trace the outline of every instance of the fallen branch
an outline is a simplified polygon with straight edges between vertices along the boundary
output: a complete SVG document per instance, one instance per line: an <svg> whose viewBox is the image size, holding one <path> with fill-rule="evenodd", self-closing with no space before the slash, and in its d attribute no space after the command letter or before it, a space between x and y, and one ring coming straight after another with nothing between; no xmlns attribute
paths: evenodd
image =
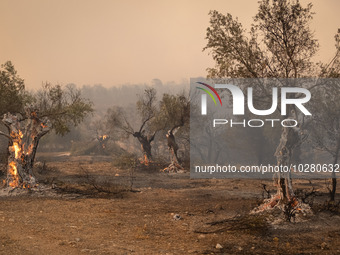
<svg viewBox="0 0 340 255"><path fill-rule="evenodd" d="M265 217L258 215L252 215L247 214L245 215L238 215L234 217L217 221L207 223L205 224L211 227L216 226L225 225L227 225L213 230L194 230L195 233L206 234L210 234L224 232L222 231L244 230L258 231L262 232L267 230L268 226L268 224L265 218Z"/></svg>

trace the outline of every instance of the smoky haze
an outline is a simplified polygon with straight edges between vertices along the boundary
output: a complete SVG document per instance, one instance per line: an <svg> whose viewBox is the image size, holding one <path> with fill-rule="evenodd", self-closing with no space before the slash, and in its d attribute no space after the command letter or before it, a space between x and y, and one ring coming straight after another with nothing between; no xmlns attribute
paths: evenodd
<svg viewBox="0 0 340 255"><path fill-rule="evenodd" d="M39 88L44 81L64 84L73 83L79 86L101 84L108 87L131 83L148 83L156 77L164 82L173 81L179 83L192 77L206 76L206 68L213 66L213 61L207 52L202 52L202 48L206 45L205 35L209 22L208 11L214 9L224 13L228 12L239 17L239 21L248 26L257 10L257 1L250 0L208 1L199 0L179 1L158 1L154 0L138 1L91 1L87 0L81 1L69 0L53 1L38 0L26 1L18 1L2 0L0 6L0 21L2 25L2 38L0 42L0 63L11 60L21 76L25 79L28 89ZM340 25L337 12L340 8L340 1L334 0L314 1L314 10L316 14L311 27L316 30L316 37L320 40L321 48L318 58L327 61L334 50L334 42L333 37ZM303 4L310 2L303 0Z"/></svg>

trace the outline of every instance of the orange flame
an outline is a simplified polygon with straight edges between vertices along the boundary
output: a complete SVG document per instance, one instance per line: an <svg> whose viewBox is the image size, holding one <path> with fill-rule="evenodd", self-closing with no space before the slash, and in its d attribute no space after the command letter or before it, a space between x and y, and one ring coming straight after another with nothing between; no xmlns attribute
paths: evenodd
<svg viewBox="0 0 340 255"><path fill-rule="evenodd" d="M14 147L12 147L15 153L15 158L18 159L20 157L21 149L16 141L15 143L14 141L13 146Z"/></svg>
<svg viewBox="0 0 340 255"><path fill-rule="evenodd" d="M143 160L139 163L146 165L144 166L148 166L150 162L149 161L146 155L144 153L144 160Z"/></svg>
<svg viewBox="0 0 340 255"><path fill-rule="evenodd" d="M9 176L9 181L8 185L11 187L18 187L19 185L19 179L16 160L20 159L22 154L22 149L20 143L21 145L21 140L23 137L23 135L21 131L19 129L18 133L17 133L13 131L11 132L11 136L13 140L13 144L10 148L14 153L15 161L11 161L8 165L9 167L9 171L8 171L10 178Z"/></svg>
<svg viewBox="0 0 340 255"><path fill-rule="evenodd" d="M28 155L32 153L34 146L32 143L30 146L29 144L28 151L27 149L26 155Z"/></svg>
<svg viewBox="0 0 340 255"><path fill-rule="evenodd" d="M294 197L293 198L291 202L291 206L294 208L296 208L299 204L298 200ZM298 211L300 208L297 208Z"/></svg>
<svg viewBox="0 0 340 255"><path fill-rule="evenodd" d="M9 182L9 186L13 187L13 188L18 186L19 184L19 180L17 170L16 163L13 161L9 163L9 164L10 167L9 172L12 178L10 179L13 179Z"/></svg>
<svg viewBox="0 0 340 255"><path fill-rule="evenodd" d="M25 189L26 188L30 188L30 185L25 183L24 182L22 187Z"/></svg>
<svg viewBox="0 0 340 255"><path fill-rule="evenodd" d="M29 182L29 180L27 184L25 181L21 180L21 176L19 176L19 173L22 168L25 160L24 154L28 155L32 153L34 149L34 145L30 144L27 149L27 147L23 142L22 138L24 137L22 132L19 129L16 133L16 131L12 131L10 135L12 139L12 146L8 147L11 153L11 162L9 162L8 167L8 173L7 180L8 186L12 187L13 188L19 187L19 186L25 189L26 188L31 188L32 186ZM43 125L45 124L41 124L42 127L47 127ZM30 176L30 179L32 179L32 176ZM14 157L13 159L13 155L14 153ZM34 139L33 135L32 136ZM19 168L19 172L18 171Z"/></svg>

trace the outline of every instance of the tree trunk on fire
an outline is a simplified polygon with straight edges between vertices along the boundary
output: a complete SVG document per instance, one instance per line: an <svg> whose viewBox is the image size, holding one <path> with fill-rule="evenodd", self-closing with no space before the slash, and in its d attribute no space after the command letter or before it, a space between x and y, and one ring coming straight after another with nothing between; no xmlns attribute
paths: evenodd
<svg viewBox="0 0 340 255"><path fill-rule="evenodd" d="M142 152L143 154L143 158L144 158L142 163L146 165L147 165L151 162L152 158L151 149L151 143L154 139L156 133L155 133L149 138L141 132L136 132L132 135L137 138L141 145Z"/></svg>
<svg viewBox="0 0 340 255"><path fill-rule="evenodd" d="M7 186L15 188L17 187L22 188L27 188L35 186L36 180L32 170L39 141L42 136L49 132L50 126L48 119L40 120L38 115L38 111L31 106L27 106L25 109L26 115L24 118L18 115L9 114L5 114L2 121L9 128L9 142L8 153L7 178L6 180Z"/></svg>

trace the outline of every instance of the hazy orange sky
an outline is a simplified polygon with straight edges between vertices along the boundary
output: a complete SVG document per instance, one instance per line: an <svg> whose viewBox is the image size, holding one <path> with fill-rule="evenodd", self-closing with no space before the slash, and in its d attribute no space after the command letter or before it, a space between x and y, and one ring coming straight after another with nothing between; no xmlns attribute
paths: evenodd
<svg viewBox="0 0 340 255"><path fill-rule="evenodd" d="M1 39L0 44L0 64L11 59L20 76L25 79L28 88L39 88L44 81L63 84L74 83L80 86L84 85L101 84L105 86L119 85L127 83L148 83L156 77L164 82L171 81L177 82L191 77L206 76L206 68L214 66L208 52L201 52L206 43L204 38L209 21L208 11L213 9L239 17L240 21L248 26L256 13L258 4L256 0L173 0L169 1L155 0L95 0L0 0ZM318 58L325 61L330 59L334 50L334 35L340 26L339 12L340 8L340 0L302 0L303 5L312 1L316 13L312 25L321 46Z"/></svg>

